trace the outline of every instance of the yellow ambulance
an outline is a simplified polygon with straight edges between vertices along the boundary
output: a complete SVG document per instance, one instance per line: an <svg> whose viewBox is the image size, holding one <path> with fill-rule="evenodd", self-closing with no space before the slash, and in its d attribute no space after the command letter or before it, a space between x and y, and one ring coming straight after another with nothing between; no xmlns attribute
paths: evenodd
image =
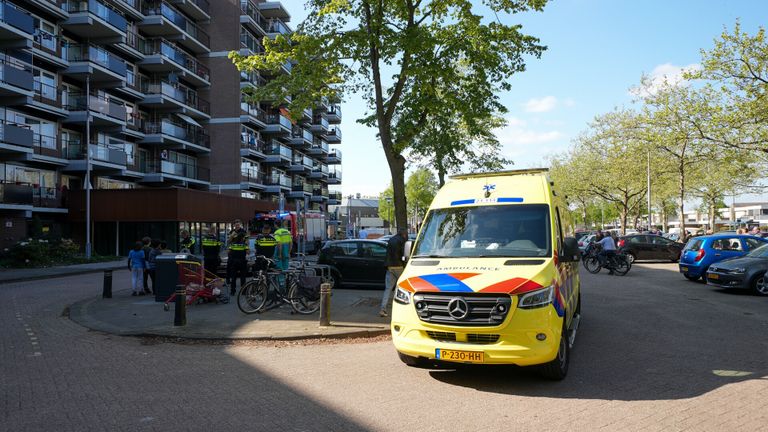
<svg viewBox="0 0 768 432"><path fill-rule="evenodd" d="M410 366L461 363L539 365L544 377L562 380L567 374L570 350L574 341L580 318L579 252L577 242L571 235L567 204L548 177L546 168L454 176L435 196L414 244L408 243L405 250L409 260L395 288L391 325L392 338L401 360Z"/></svg>

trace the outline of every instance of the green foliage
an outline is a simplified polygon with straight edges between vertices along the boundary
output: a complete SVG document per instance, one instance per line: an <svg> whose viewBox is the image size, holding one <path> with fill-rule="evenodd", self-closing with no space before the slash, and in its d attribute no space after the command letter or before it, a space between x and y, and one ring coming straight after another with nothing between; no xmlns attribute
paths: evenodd
<svg viewBox="0 0 768 432"><path fill-rule="evenodd" d="M438 184L433 174L429 169L421 168L416 170L410 175L406 184L406 192L409 208L409 213L416 214L419 218L425 214L438 190Z"/></svg>
<svg viewBox="0 0 768 432"><path fill-rule="evenodd" d="M393 224L394 216L394 210L393 191L391 183L390 186L379 194L379 205L378 209L379 217L383 220L389 222L390 226Z"/></svg>
<svg viewBox="0 0 768 432"><path fill-rule="evenodd" d="M9 248L4 249L0 254L0 267L7 268L26 268L45 267L59 265L79 264L83 263L118 260L118 257L110 256L95 256L89 261L79 253L80 249L79 245L68 239L53 240L37 239L33 238L26 241L20 242Z"/></svg>

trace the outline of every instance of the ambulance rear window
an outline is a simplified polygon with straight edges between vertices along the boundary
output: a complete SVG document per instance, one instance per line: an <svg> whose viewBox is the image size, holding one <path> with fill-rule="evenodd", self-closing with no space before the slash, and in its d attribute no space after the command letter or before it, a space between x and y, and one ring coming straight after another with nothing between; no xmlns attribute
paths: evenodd
<svg viewBox="0 0 768 432"><path fill-rule="evenodd" d="M519 205L494 205L437 209L430 211L418 243L414 250L414 257L545 257L551 255L551 231L549 206L545 204L523 204Z"/></svg>

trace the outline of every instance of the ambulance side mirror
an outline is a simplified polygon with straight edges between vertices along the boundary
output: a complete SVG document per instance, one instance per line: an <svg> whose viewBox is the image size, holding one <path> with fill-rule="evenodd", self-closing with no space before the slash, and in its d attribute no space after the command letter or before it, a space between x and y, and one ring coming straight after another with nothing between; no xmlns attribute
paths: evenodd
<svg viewBox="0 0 768 432"><path fill-rule="evenodd" d="M578 245L578 241L573 237L566 237L563 242L563 250L560 257L559 257L561 262L575 262L579 261L580 257L580 251Z"/></svg>
<svg viewBox="0 0 768 432"><path fill-rule="evenodd" d="M406 241L404 248L404 256L407 261L410 258L413 244L413 242L409 240L410 241Z"/></svg>

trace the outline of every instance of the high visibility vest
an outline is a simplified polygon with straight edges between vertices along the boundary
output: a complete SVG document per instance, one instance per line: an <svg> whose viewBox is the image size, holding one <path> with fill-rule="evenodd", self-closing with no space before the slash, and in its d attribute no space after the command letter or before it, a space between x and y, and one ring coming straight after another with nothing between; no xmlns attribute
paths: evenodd
<svg viewBox="0 0 768 432"><path fill-rule="evenodd" d="M278 243L283 244L288 244L292 243L292 237L291 232L287 229L283 228L279 228L281 229L276 230L274 234L273 234Z"/></svg>
<svg viewBox="0 0 768 432"><path fill-rule="evenodd" d="M202 239L202 246L203 252L206 257L211 257L218 256L220 249L222 243L217 239L213 236L207 236Z"/></svg>
<svg viewBox="0 0 768 432"><path fill-rule="evenodd" d="M248 248L247 244L243 243L230 243L228 247L229 250L236 251L246 251Z"/></svg>

